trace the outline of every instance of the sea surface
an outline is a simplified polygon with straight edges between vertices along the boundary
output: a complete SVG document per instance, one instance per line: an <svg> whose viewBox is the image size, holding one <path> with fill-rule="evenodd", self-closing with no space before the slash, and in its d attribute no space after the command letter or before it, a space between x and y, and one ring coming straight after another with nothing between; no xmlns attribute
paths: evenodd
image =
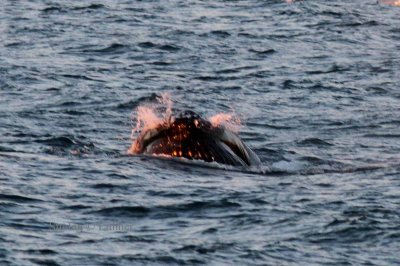
<svg viewBox="0 0 400 266"><path fill-rule="evenodd" d="M0 265L351 265L400 265L400 7L371 0L338 1L293 1L273 0L211 1L189 0L147 1L121 0L92 1L42 0L22 1L2 0L0 7ZM127 151L132 143L131 132L137 120L135 109L143 105L155 104L168 94L175 110L192 110L207 118L219 113L234 114L241 122L239 136L260 156L262 167L240 168L176 159L128 155Z"/></svg>

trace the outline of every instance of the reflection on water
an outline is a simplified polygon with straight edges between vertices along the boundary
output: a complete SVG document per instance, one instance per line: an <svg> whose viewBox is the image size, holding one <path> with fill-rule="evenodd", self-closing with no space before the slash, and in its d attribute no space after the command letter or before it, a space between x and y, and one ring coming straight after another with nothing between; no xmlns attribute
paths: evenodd
<svg viewBox="0 0 400 266"><path fill-rule="evenodd" d="M196 264L277 265L395 265L399 264L400 146L399 136L400 76L399 32L400 26L398 1L355 0L351 1L286 1L282 0L204 1L138 1L134 0L60 1L1 1L0 22L0 265L192 265ZM172 118L175 110L193 110L216 124L230 125L264 162L261 169L231 167L196 161L161 157L127 156L126 151L141 129L154 127Z"/></svg>

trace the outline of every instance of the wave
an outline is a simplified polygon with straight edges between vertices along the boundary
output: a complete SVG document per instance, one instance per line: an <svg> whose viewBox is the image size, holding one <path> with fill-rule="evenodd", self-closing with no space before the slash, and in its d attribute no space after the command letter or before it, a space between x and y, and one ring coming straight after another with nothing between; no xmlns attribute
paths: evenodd
<svg viewBox="0 0 400 266"><path fill-rule="evenodd" d="M335 146L332 143L325 141L319 138L307 138L297 142L297 143L303 146Z"/></svg>
<svg viewBox="0 0 400 266"><path fill-rule="evenodd" d="M157 49L171 52L175 52L181 50L181 48L175 45L171 44L157 44L150 41L146 41L146 42L137 43L140 48L147 49Z"/></svg>
<svg viewBox="0 0 400 266"><path fill-rule="evenodd" d="M163 205L159 205L150 207L140 206L119 206L104 208L94 211L90 211L90 213L95 213L106 216L119 216L138 217L142 217L150 215L159 217L161 215L162 217L169 216L175 216L179 213L195 212L196 214L202 211L209 211L213 209L222 209L227 208L231 210L233 208L239 208L242 206L238 203L227 199L218 199L220 200L200 201L195 201L187 203L179 204Z"/></svg>
<svg viewBox="0 0 400 266"><path fill-rule="evenodd" d="M35 198L29 197L13 194L7 194L1 193L0 196L0 200L4 201L8 201L18 203L24 203L35 202L39 202L43 201L43 200Z"/></svg>
<svg viewBox="0 0 400 266"><path fill-rule="evenodd" d="M57 5L49 6L41 10L42 13L46 14L61 13L65 13L71 11L85 11L89 12L93 10L102 9L106 8L106 6L101 4L89 4L91 5L81 6L63 6Z"/></svg>

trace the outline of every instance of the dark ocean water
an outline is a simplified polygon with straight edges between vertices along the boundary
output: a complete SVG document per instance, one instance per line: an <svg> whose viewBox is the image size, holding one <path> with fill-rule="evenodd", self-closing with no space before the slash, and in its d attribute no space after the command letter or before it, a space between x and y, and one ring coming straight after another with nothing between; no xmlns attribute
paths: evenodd
<svg viewBox="0 0 400 266"><path fill-rule="evenodd" d="M46 0L20 1L2 0L0 11L0 265L151 265L155 264L272 265L400 265L400 7L385 5L372 0L338 1L306 1L289 4L282 0L204 1L132 1L56 1ZM221 112L233 112L242 120L240 135L260 157L263 163L262 169L243 169L139 156L129 156L125 153L131 144L132 113L140 104L156 102L163 93L169 93L177 109L196 111L206 117Z"/></svg>

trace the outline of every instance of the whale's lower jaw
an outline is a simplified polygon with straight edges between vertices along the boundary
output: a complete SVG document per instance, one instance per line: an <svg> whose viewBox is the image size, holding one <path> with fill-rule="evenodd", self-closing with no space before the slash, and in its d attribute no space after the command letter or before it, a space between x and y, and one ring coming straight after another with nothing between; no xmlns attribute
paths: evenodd
<svg viewBox="0 0 400 266"><path fill-rule="evenodd" d="M235 154L228 145L218 140L210 138L188 139L181 141L169 141L168 138L162 138L156 140L146 147L143 153L150 155L166 155L174 157L181 157L192 160L202 160L208 162L216 162L227 165L238 166L247 166L251 164L246 160L244 160Z"/></svg>
<svg viewBox="0 0 400 266"><path fill-rule="evenodd" d="M186 158L192 160L202 160L208 162L216 162L227 165L238 166L245 166L258 165L260 161L256 154L242 142L238 136L224 127L213 127L210 123L199 116L191 112L189 116L180 117L173 122L160 125L157 128L142 132L134 144L134 148L132 152L138 154L159 155L163 155Z"/></svg>

